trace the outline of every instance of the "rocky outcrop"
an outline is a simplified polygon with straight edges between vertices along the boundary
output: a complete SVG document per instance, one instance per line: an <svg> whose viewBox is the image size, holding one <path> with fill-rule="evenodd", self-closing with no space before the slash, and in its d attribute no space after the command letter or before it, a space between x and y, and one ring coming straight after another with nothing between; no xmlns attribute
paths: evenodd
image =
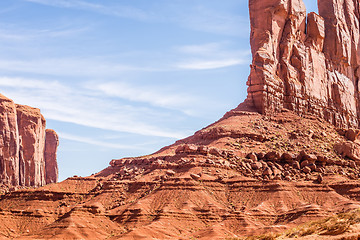
<svg viewBox="0 0 360 240"><path fill-rule="evenodd" d="M2 95L0 95L0 132L1 130L0 139L0 178L2 182L8 183L12 185L19 185L19 133L18 129L17 120L16 107L12 100L9 99Z"/></svg>
<svg viewBox="0 0 360 240"><path fill-rule="evenodd" d="M57 156L57 148L59 144L59 139L57 134L54 130L50 129L47 129L46 132L45 151L44 155L45 159L45 166L46 180L46 184L52 183L56 183L58 179L58 175Z"/></svg>
<svg viewBox="0 0 360 240"><path fill-rule="evenodd" d="M319 1L319 15L312 12L307 15L305 6L302 0L267 0L263 1L249 0L251 24L251 45L253 57L250 75L248 81L248 96L247 101L251 102L259 112L264 113L279 111L284 108L292 110L300 114L307 113L314 114L340 127L357 127L359 123L359 112L358 108L360 101L358 93L359 89L359 66L360 62L359 55L359 2L354 0L339 1L335 0L327 0Z"/></svg>
<svg viewBox="0 0 360 240"><path fill-rule="evenodd" d="M45 163L44 159L45 137L45 127L46 123L44 118L41 114L39 109L33 108L27 106L17 105L18 125L21 145L20 150L20 180L19 184L26 186L41 186L45 184Z"/></svg>
<svg viewBox="0 0 360 240"><path fill-rule="evenodd" d="M0 126L1 132L0 137L1 141L0 150L0 183L12 186L41 186L46 183L55 182L57 178L56 150L58 143L56 133L50 130L48 136L45 131L46 122L39 109L34 108L27 106L14 104L12 100L0 95ZM47 174L49 170L49 182L46 180ZM47 135L49 139L45 139Z"/></svg>

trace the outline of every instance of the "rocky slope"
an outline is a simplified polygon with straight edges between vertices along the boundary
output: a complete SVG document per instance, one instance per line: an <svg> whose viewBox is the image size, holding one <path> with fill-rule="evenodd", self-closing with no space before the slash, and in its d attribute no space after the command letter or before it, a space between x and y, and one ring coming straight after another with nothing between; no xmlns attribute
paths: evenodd
<svg viewBox="0 0 360 240"><path fill-rule="evenodd" d="M1 189L5 190L11 187L22 186L40 186L57 181L57 173L56 152L58 144L58 139L56 133L50 130L45 130L46 121L38 109L16 104L11 100L0 94L0 127L1 131L0 138L0 179Z"/></svg>
<svg viewBox="0 0 360 240"><path fill-rule="evenodd" d="M249 95L245 102L227 113L220 120L188 137L147 156L111 160L109 167L89 177L72 177L60 183L47 185L36 189L25 189L11 192L0 197L0 236L5 239L240 239L245 237L264 234L258 239L289 239L293 238L316 239L359 239L360 235L357 230L360 217L356 209L360 209L360 137L358 109L358 35L359 2L354 0L319 0L320 15L313 13L306 15L305 7L301 0L249 0L252 32L251 37L253 60L249 82ZM19 132L16 117L17 108L9 101L4 101L2 106L6 111L8 121L3 125L7 142L13 142L1 151L10 160L6 162L7 169L22 169L11 159L18 157L20 164L23 143L16 145ZM45 158L53 156L57 138L52 132L47 132L50 145L45 144ZM31 133L43 133L41 119L36 117L33 126L23 119L21 126L31 126ZM45 179L53 179L57 171L52 167ZM39 160L27 165L29 169L39 169ZM8 181L17 181L17 174L9 174ZM313 220L317 221L305 226L297 226ZM34 146L32 152L38 153Z"/></svg>
<svg viewBox="0 0 360 240"><path fill-rule="evenodd" d="M360 161L357 154L360 148L356 130L338 129L319 118L309 115L301 117L290 111L284 111L270 117L251 111L245 111L240 107L226 114L222 119L189 137L148 156L112 160L109 167L98 173L89 177L72 177L60 183L47 185L37 189L20 190L3 195L0 200L0 233L4 238L35 239L236 239L242 236L257 235L270 232L281 232L305 222L322 218L340 212L356 209L360 207L360 193L358 177L360 173Z"/></svg>

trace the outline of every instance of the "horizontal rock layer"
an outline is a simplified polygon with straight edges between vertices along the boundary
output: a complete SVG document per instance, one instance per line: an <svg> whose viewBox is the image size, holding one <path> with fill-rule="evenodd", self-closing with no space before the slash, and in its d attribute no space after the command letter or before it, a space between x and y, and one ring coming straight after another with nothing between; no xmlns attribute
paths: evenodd
<svg viewBox="0 0 360 240"><path fill-rule="evenodd" d="M279 111L284 108L292 110L300 114L305 113L315 114L339 127L357 127L359 123L359 88L358 84L359 76L359 1L353 0L319 0L319 15L313 12L306 15L306 9L302 0L249 0L251 24L251 45L253 57L250 75L248 79L248 96L247 100L253 104L260 113L271 113L275 111Z"/></svg>
<svg viewBox="0 0 360 240"><path fill-rule="evenodd" d="M0 94L0 183L10 186L41 186L47 183L56 182L58 176L57 171L56 152L58 144L58 139L56 133L51 130L45 131L46 122L39 109L34 108L27 106L14 104L14 102Z"/></svg>

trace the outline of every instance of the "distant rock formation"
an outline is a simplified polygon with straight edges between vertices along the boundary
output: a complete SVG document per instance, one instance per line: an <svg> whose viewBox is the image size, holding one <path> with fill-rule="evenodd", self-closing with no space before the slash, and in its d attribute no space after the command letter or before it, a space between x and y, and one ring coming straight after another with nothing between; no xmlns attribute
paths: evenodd
<svg viewBox="0 0 360 240"><path fill-rule="evenodd" d="M251 45L253 57L250 75L248 81L248 96L247 101L252 103L260 113L270 113L284 108L292 110L300 114L305 113L315 114L339 127L358 127L360 116L359 106L360 102L359 91L360 64L359 35L360 4L358 0L326 0L318 1L319 15L313 12L306 15L306 9L302 0L249 0L251 27Z"/></svg>
<svg viewBox="0 0 360 240"><path fill-rule="evenodd" d="M41 186L50 183L56 182L58 177L56 154L58 143L58 138L56 134L53 130L45 130L46 122L39 109L16 104L11 100L0 94L0 183L12 186Z"/></svg>
<svg viewBox="0 0 360 240"><path fill-rule="evenodd" d="M46 180L46 184L52 183L56 183L58 179L58 175L57 154L57 149L59 142L58 136L56 132L54 130L50 129L46 129L45 154L44 153L45 159L45 166Z"/></svg>

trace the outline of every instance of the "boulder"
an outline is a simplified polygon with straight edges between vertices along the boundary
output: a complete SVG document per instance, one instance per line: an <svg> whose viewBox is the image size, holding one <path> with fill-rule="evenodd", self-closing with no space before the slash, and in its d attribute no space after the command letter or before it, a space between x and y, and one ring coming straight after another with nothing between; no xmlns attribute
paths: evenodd
<svg viewBox="0 0 360 240"><path fill-rule="evenodd" d="M178 146L175 150L175 153L178 154L180 154L184 152L185 146L186 145L182 145Z"/></svg>
<svg viewBox="0 0 360 240"><path fill-rule="evenodd" d="M297 161L293 161L292 163L292 167L296 169L300 169L301 167L299 162Z"/></svg>
<svg viewBox="0 0 360 240"><path fill-rule="evenodd" d="M301 168L305 168L304 167L309 165L311 163L309 161L305 160L306 161L302 161L300 165Z"/></svg>
<svg viewBox="0 0 360 240"><path fill-rule="evenodd" d="M350 167L354 169L357 167L357 166L355 161L350 161L349 164Z"/></svg>
<svg viewBox="0 0 360 240"><path fill-rule="evenodd" d="M281 175L282 171L277 168L273 168L272 171L274 176L275 175L276 176L277 175Z"/></svg>
<svg viewBox="0 0 360 240"><path fill-rule="evenodd" d="M287 181L291 181L292 179L292 177L288 175L289 176L285 176L285 180Z"/></svg>
<svg viewBox="0 0 360 240"><path fill-rule="evenodd" d="M265 159L268 161L279 161L281 157L281 156L278 152L274 151L270 151L272 152L268 152L265 156Z"/></svg>
<svg viewBox="0 0 360 240"><path fill-rule="evenodd" d="M307 174L311 172L311 170L308 166L304 166L306 167L302 168L302 171Z"/></svg>
<svg viewBox="0 0 360 240"><path fill-rule="evenodd" d="M257 161L258 159L256 154L254 153L249 153L247 156L247 158L253 160L253 161Z"/></svg>
<svg viewBox="0 0 360 240"><path fill-rule="evenodd" d="M289 163L291 163L295 158L296 160L296 156L295 155L291 153L286 152L282 154L281 159L286 162Z"/></svg>
<svg viewBox="0 0 360 240"><path fill-rule="evenodd" d="M196 174L191 173L190 176L191 178L195 180L199 180L201 176L200 176Z"/></svg>
<svg viewBox="0 0 360 240"><path fill-rule="evenodd" d="M272 169L268 167L263 171L262 175L265 176L269 176L273 174L272 170L270 170Z"/></svg>
<svg viewBox="0 0 360 240"><path fill-rule="evenodd" d="M198 152L198 147L194 145L189 144L185 144L187 145L184 145L184 147L183 151L188 154L194 154Z"/></svg>
<svg viewBox="0 0 360 240"><path fill-rule="evenodd" d="M172 170L166 170L166 172L165 173L169 176L175 176L176 172Z"/></svg>
<svg viewBox="0 0 360 240"><path fill-rule="evenodd" d="M360 145L356 143L349 141L344 142L338 143L334 145L334 149L337 153L343 157L347 157L355 161L360 161Z"/></svg>
<svg viewBox="0 0 360 240"><path fill-rule="evenodd" d="M355 129L351 128L347 130L346 129L345 136L348 140L353 141L357 140L358 136L360 132L359 129Z"/></svg>
<svg viewBox="0 0 360 240"><path fill-rule="evenodd" d="M219 149L212 147L214 148L210 148L209 150L209 154L219 157L221 156L221 153Z"/></svg>
<svg viewBox="0 0 360 240"><path fill-rule="evenodd" d="M312 163L311 163L306 167L308 167L312 170L310 171L316 171L317 169L317 168L316 164Z"/></svg>
<svg viewBox="0 0 360 240"><path fill-rule="evenodd" d="M261 168L262 166L263 165L259 162L255 162L251 164L251 168L254 170L257 170Z"/></svg>
<svg viewBox="0 0 360 240"><path fill-rule="evenodd" d="M207 155L209 151L208 147L203 145L199 146L197 150L198 152L199 153L205 155Z"/></svg>
<svg viewBox="0 0 360 240"><path fill-rule="evenodd" d="M256 154L258 159L259 160L260 160L264 159L265 155L263 152L260 152Z"/></svg>

